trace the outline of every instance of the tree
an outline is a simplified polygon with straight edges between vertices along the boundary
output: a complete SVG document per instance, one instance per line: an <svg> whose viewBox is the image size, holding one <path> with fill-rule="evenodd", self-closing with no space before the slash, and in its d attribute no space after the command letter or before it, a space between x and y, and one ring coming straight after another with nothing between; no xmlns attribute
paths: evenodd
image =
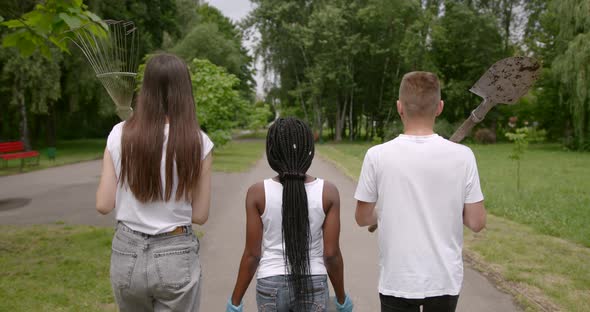
<svg viewBox="0 0 590 312"><path fill-rule="evenodd" d="M505 56L498 27L494 19L491 15L476 12L467 5L448 1L445 6L445 14L437 21L432 34L432 55L434 63L444 84L442 90L446 105L442 117L453 123L465 118L481 99L467 91L492 64Z"/></svg>
<svg viewBox="0 0 590 312"><path fill-rule="evenodd" d="M553 70L560 83L560 99L569 109L572 115L572 122L574 130L574 147L584 150L590 150L590 13L590 0L563 0L561 1L552 1L550 7L558 21L559 32L556 38L556 45L557 51L564 51L557 55L552 65Z"/></svg>
<svg viewBox="0 0 590 312"><path fill-rule="evenodd" d="M60 74L58 62L50 61L43 57L37 52L27 57L23 56L11 49L0 50L0 59L7 60L2 69L1 76L2 83L10 86L12 98L10 104L17 107L20 115L20 126L19 124L20 139L24 144L27 150L31 150L31 144L29 131L30 127L29 123L30 119L28 115L30 111L37 114L47 114L54 103L60 96Z"/></svg>
<svg viewBox="0 0 590 312"><path fill-rule="evenodd" d="M227 73L224 69L213 64L209 60L194 59L189 65L197 111L197 115L202 126L207 132L215 144L222 145L231 139L231 132L238 124L240 118L247 118L245 109L248 102L240 98L237 88L239 84L239 80L233 75Z"/></svg>
<svg viewBox="0 0 590 312"><path fill-rule="evenodd" d="M87 10L87 6L83 4L82 0L48 0L43 3L37 4L33 10L21 16L16 16L12 19L1 23L13 31L4 36L2 41L4 47L16 47L24 57L29 56L38 50L46 58L51 58L50 46L56 46L62 51L68 51L67 42L64 40L68 35L67 31L77 28L85 24L93 22L99 22L100 18L93 13ZM100 27L95 27L94 30L96 34L100 35Z"/></svg>
<svg viewBox="0 0 590 312"><path fill-rule="evenodd" d="M3 66L3 77L12 75L12 103L18 105L21 117L20 126L20 136L27 150L32 149L29 134L29 125L27 101L31 101L34 106L33 111L49 113L48 107L60 96L60 72L57 65L60 59L60 53L51 50L56 47L63 52L68 52L67 43L64 39L68 36L68 31L89 23L96 23L89 28L97 35L104 35L104 26L96 15L88 10L81 0L48 0L44 3L35 5L34 9L20 16L18 12L9 12L16 16L12 19L1 23L11 31L2 37L3 47L15 47L20 53L9 59ZM40 54L45 58L44 62L38 58ZM34 92L29 91L34 88Z"/></svg>

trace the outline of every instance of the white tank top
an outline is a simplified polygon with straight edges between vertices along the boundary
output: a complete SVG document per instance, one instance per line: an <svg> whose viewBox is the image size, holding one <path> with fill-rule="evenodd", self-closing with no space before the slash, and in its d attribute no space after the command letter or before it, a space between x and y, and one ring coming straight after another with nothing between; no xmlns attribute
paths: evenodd
<svg viewBox="0 0 590 312"><path fill-rule="evenodd" d="M288 269L285 264L282 234L282 202L283 188L282 184L271 179L264 180L265 198L265 209L261 217L263 223L262 254L257 274L257 279L273 276L289 274ZM323 225L325 217L325 213L323 209L323 192L324 180L317 178L313 181L305 184L308 201L308 212L311 236L310 245L310 273L313 275L323 275L327 274L323 257Z"/></svg>
<svg viewBox="0 0 590 312"><path fill-rule="evenodd" d="M174 195L170 201L156 201L145 203L138 201L126 183L124 186L118 183L115 208L116 219L120 221L133 230L152 235L168 232L174 230L177 226L191 225L192 221L192 203L184 200L176 201ZM107 141L107 147L113 161L117 177L121 175L121 143L124 121L113 127ZM164 129L164 141L162 149L162 158L160 166L161 176L161 182L164 187L166 172L165 168L166 158L166 150L169 127L167 123ZM213 143L205 133L201 132L202 144L202 152L201 159L204 159L211 151L213 147ZM172 195L176 193L178 181L176 170L174 170Z"/></svg>

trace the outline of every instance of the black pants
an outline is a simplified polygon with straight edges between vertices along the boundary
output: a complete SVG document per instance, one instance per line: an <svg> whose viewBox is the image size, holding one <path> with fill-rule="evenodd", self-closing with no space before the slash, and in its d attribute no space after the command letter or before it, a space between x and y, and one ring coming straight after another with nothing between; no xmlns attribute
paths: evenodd
<svg viewBox="0 0 590 312"><path fill-rule="evenodd" d="M420 306L423 306L423 312L454 312L456 308L459 296L458 295L454 296L446 295L444 296L430 297L422 299L408 299L391 296L387 296L380 294L381 308L381 312L420 312Z"/></svg>

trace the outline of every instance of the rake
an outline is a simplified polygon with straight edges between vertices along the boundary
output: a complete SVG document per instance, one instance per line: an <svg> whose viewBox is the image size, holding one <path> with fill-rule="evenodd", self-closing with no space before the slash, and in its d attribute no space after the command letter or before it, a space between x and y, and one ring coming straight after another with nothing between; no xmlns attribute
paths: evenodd
<svg viewBox="0 0 590 312"><path fill-rule="evenodd" d="M133 111L131 106L136 85L137 70L139 61L139 35L133 22L127 21L104 20L100 22L87 24L79 28L72 30L69 37L81 50L92 67L97 77L104 87L115 104L117 115L123 120L129 118Z"/></svg>

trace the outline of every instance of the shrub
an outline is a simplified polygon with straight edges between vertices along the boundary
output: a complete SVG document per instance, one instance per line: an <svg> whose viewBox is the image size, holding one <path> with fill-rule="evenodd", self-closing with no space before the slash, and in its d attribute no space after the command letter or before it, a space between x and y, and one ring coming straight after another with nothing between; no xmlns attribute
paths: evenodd
<svg viewBox="0 0 590 312"><path fill-rule="evenodd" d="M491 144L496 143L496 133L488 128L481 128L476 131L474 136L474 140L478 143L483 144Z"/></svg>

